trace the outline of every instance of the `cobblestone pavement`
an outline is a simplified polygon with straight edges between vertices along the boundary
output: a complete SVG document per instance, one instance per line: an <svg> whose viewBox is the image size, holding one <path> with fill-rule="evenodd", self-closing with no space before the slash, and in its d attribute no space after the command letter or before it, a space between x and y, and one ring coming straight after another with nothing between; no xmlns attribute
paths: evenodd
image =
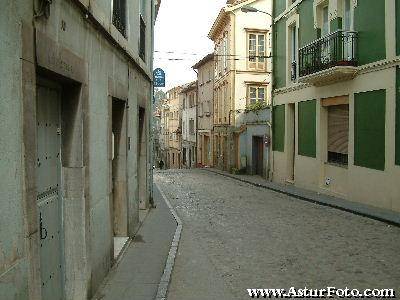
<svg viewBox="0 0 400 300"><path fill-rule="evenodd" d="M293 286L297 288L324 288L328 286L356 288L360 289L373 288L394 288L400 294L400 228L349 213L306 202L281 194L256 187L201 170L168 170L155 173L154 178L182 219L183 225L182 239L176 261L169 292L168 300L250 299L246 292L246 288L289 288Z"/></svg>

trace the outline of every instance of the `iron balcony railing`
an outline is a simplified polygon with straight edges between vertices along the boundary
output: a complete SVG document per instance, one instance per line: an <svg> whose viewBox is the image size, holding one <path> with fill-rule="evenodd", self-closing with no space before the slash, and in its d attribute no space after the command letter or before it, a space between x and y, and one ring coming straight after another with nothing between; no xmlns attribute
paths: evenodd
<svg viewBox="0 0 400 300"><path fill-rule="evenodd" d="M299 77L305 76L337 66L357 66L356 50L357 42L357 32L351 31L339 30L326 36L318 39L311 43L299 49Z"/></svg>

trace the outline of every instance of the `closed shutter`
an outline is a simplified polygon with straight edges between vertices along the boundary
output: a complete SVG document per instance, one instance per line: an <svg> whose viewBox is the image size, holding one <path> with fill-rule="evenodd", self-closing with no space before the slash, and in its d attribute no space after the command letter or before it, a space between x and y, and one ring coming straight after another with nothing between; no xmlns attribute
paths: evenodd
<svg viewBox="0 0 400 300"><path fill-rule="evenodd" d="M328 114L328 152L331 152L344 154L348 154L348 144L349 122L349 105L335 105L329 107Z"/></svg>

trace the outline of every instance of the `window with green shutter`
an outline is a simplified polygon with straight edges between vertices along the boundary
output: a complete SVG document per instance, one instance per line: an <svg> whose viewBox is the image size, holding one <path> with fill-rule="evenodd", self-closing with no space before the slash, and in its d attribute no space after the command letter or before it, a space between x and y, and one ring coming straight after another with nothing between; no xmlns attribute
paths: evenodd
<svg viewBox="0 0 400 300"><path fill-rule="evenodd" d="M386 53L385 14L385 1L369 0L358 1L357 6L354 11L354 30L358 32L356 52L358 56L358 64L362 65L381 60L386 58Z"/></svg>
<svg viewBox="0 0 400 300"><path fill-rule="evenodd" d="M284 151L285 127L285 105L277 105L279 106L274 106L273 111L273 151L285 152Z"/></svg>
<svg viewBox="0 0 400 300"><path fill-rule="evenodd" d="M396 8L395 10L396 18L396 51L397 55L400 55L400 0L396 0L395 4Z"/></svg>
<svg viewBox="0 0 400 300"><path fill-rule="evenodd" d="M385 126L386 104L386 90L375 90L377 91L372 91L355 94L354 129L354 165L379 170L385 170Z"/></svg>
<svg viewBox="0 0 400 300"><path fill-rule="evenodd" d="M316 156L316 100L308 100L310 101L299 102L298 107L298 154L304 156L312 157L315 158Z"/></svg>
<svg viewBox="0 0 400 300"><path fill-rule="evenodd" d="M395 145L395 163L400 166L400 67L397 67L396 72L396 105L396 120L395 131L396 129L395 138L396 138Z"/></svg>

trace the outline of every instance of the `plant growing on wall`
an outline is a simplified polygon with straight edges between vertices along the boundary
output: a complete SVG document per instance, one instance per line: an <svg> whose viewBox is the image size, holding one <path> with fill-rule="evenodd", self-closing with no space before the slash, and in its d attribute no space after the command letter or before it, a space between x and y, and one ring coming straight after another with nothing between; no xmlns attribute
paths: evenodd
<svg viewBox="0 0 400 300"><path fill-rule="evenodd" d="M268 107L268 104L264 101L258 101L254 103L252 103L247 105L245 109L245 113L252 112L256 112L260 110L262 110Z"/></svg>

